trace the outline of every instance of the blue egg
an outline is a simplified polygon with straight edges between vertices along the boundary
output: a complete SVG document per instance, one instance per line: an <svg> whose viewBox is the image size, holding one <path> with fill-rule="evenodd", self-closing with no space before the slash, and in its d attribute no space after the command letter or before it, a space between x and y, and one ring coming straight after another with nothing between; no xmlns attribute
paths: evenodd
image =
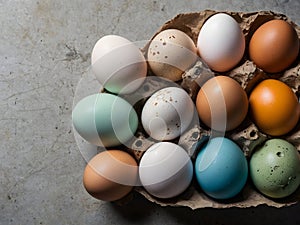
<svg viewBox="0 0 300 225"><path fill-rule="evenodd" d="M211 197L217 199L227 199L231 198L235 196L242 190L246 183L248 175L248 164L246 159L242 151L237 144L230 140L226 138L221 137L217 137L208 141L206 145L202 148L197 156L195 166L195 173L198 183L204 192Z"/></svg>

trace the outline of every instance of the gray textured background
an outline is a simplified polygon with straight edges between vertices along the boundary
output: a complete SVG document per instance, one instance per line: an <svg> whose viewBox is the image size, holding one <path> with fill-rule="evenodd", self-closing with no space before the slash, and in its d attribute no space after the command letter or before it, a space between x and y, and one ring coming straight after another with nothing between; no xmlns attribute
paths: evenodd
<svg viewBox="0 0 300 225"><path fill-rule="evenodd" d="M232 1L203 0L181 1L160 1L136 0L120 1L74 0L70 1L54 0L0 0L0 19L1 25L0 36L0 167L0 224L151 224L300 224L300 205L279 209L262 206L246 209L228 209L224 210L204 209L194 211L184 208L159 207L138 196L127 205L121 207L113 204L95 200L86 193L82 185L82 173L85 166L85 162L75 142L71 124L72 102L76 86L83 73L89 66L92 47L99 38L107 34L117 34L134 41L149 39L163 23L181 12L192 12L207 9L241 11L271 10L285 14L300 25L300 0Z"/></svg>

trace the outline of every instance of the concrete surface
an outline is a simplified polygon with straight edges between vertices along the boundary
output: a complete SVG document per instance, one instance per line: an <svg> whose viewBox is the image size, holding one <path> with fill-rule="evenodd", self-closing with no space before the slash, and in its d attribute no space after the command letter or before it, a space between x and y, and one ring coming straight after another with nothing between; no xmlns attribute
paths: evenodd
<svg viewBox="0 0 300 225"><path fill-rule="evenodd" d="M206 9L241 11L271 10L285 14L300 25L300 0L237 1L229 0L225 1L209 0L176 1L166 0L162 1L134 0L121 1L81 0L64 1L58 0L0 0L0 18L1 26L0 37L0 197L0 224L157 224L300 224L300 205L279 209L262 206L256 208L219 210L211 209L203 209L194 211L184 208L159 207L138 196L130 203L121 207L114 204L98 201L90 197L83 188L81 181L85 162L75 142L71 124L71 115L73 98L76 86L84 71L89 67L90 53L95 42L105 34L118 34L134 41L147 39L165 22L181 12L199 11Z"/></svg>

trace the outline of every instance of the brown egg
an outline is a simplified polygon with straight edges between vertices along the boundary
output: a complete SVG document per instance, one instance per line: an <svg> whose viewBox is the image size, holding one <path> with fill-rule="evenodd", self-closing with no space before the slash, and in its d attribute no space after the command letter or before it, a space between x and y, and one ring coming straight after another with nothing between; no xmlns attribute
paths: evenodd
<svg viewBox="0 0 300 225"><path fill-rule="evenodd" d="M252 91L249 98L249 111L253 121L260 130L267 134L274 136L278 136L286 134L294 128L298 122L300 114L299 113L300 105L297 96L289 86L281 81L274 79L268 79L259 83Z"/></svg>
<svg viewBox="0 0 300 225"><path fill-rule="evenodd" d="M295 30L290 24L285 21L281 20L272 20L265 23L258 28L254 33L250 40L249 47L249 52L250 58L258 67L267 72L271 73L275 73L280 72L289 67L296 59L298 55L299 51L299 40L297 34Z"/></svg>
<svg viewBox="0 0 300 225"><path fill-rule="evenodd" d="M119 150L109 150L100 153L93 157L87 165L84 172L83 179L83 183L85 188L89 194L98 199L105 201L114 201L120 199L126 195L132 190L134 185L136 185L138 176L138 169L137 164L135 160L131 155L126 152Z"/></svg>
<svg viewBox="0 0 300 225"><path fill-rule="evenodd" d="M212 78L205 83L204 84L198 93L196 101L196 105L199 116L202 122L212 129L219 131L225 131L232 130L239 126L245 118L247 114L248 110L248 98L246 93L239 83L233 79L229 77L223 76L218 76L213 78Z"/></svg>

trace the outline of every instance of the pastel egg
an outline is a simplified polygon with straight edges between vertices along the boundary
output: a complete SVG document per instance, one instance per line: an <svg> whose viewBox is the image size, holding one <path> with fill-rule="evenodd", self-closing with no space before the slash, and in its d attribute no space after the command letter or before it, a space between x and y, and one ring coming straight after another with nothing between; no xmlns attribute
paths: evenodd
<svg viewBox="0 0 300 225"><path fill-rule="evenodd" d="M250 160L250 175L253 182L256 187L260 192L269 197L274 198L281 198L286 197L292 194L299 187L300 183L300 165L299 154L297 150L293 145L286 141L282 139L270 139L261 146L259 146L253 154Z"/></svg>
<svg viewBox="0 0 300 225"><path fill-rule="evenodd" d="M108 147L115 146L126 143L126 142L133 137L138 125L138 117L133 107L125 100L117 96L106 93L100 93L85 97L77 103L72 112L72 119L75 130L77 131L82 138L91 143L98 146Z"/></svg>
<svg viewBox="0 0 300 225"><path fill-rule="evenodd" d="M247 180L248 174L248 164L246 159L244 155L239 146L229 139L220 137L210 139L207 144L202 148L196 158L195 169L196 178L198 183L203 191L208 195L216 199L226 199L231 198L235 196L241 191L245 184Z"/></svg>

